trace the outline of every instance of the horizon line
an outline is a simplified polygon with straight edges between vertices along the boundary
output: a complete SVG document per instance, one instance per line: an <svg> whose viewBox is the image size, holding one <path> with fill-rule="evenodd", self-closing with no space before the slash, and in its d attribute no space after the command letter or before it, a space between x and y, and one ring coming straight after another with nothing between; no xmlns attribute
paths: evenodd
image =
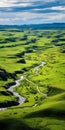
<svg viewBox="0 0 65 130"><path fill-rule="evenodd" d="M53 23L55 22L51 23L41 23L37 24L39 23L35 24L37 23L33 24L0 24L0 26L23 26L26 25L24 26L35 25L41 25L50 24L48 25L53 24L65 24L65 22L61 22Z"/></svg>

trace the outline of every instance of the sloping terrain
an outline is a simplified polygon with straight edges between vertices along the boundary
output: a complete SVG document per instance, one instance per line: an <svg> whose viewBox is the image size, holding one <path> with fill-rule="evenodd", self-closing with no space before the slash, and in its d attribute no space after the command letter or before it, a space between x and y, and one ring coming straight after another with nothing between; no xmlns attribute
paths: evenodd
<svg viewBox="0 0 65 130"><path fill-rule="evenodd" d="M55 130L59 129L60 130L65 130L65 30L49 30L26 28L28 29L18 28L9 28L5 29L0 30L0 108L5 107L5 108L10 107L4 111L0 111L0 129L5 130ZM22 96L26 99L24 103L19 105L18 102L18 97L8 90L11 86L15 84L15 81L19 79L22 75L23 76L23 80L21 80L19 86L15 87L13 91L14 91Z"/></svg>

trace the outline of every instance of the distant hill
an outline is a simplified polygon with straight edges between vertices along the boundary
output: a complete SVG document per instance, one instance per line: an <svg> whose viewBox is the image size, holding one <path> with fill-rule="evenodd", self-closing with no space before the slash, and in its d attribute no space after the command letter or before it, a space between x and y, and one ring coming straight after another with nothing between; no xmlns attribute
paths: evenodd
<svg viewBox="0 0 65 130"><path fill-rule="evenodd" d="M11 30L15 30L19 29L19 31L22 29L28 29L26 28L35 29L41 29L45 30L52 29L65 29L65 23L50 23L46 24L37 24L23 25L0 25L0 30L4 30L5 28L5 30L10 29Z"/></svg>

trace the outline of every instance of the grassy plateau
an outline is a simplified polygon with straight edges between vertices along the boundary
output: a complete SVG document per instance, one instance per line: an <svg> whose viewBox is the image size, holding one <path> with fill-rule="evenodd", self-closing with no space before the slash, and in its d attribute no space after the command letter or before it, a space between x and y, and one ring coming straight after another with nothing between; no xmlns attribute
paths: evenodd
<svg viewBox="0 0 65 130"><path fill-rule="evenodd" d="M65 29L59 30L61 29L47 29L49 30L30 28L26 28L8 27L10 28L6 28L0 29L0 108L9 107L5 110L1 110L0 113L0 130L65 130ZM20 81L20 85L19 86L14 88L15 93L16 92L25 98L25 102L22 104L18 104L18 97L8 90L8 88L14 84L16 80L20 78L20 76L21 76L25 77ZM43 61L46 64L42 65Z"/></svg>

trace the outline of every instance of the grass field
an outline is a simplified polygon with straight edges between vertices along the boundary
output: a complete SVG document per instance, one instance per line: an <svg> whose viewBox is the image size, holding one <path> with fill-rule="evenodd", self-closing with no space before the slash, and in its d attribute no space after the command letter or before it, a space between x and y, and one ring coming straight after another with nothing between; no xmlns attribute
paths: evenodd
<svg viewBox="0 0 65 130"><path fill-rule="evenodd" d="M12 84L10 83L12 83L22 75L24 76L24 79L21 81L19 86L14 89L14 91L18 92L21 96L25 97L26 99L24 103L19 105L10 107L6 110L2 111L0 111L0 129L5 130L65 130L65 30L44 30L36 29L38 30L32 29L26 29L20 31L16 29L12 29L15 31L11 31L11 29L5 29L0 31L0 106L1 108L4 102L5 105L12 102L17 102L18 100L19 99L6 89ZM35 67L40 65L43 62L47 63L45 65L41 66L36 71Z"/></svg>

